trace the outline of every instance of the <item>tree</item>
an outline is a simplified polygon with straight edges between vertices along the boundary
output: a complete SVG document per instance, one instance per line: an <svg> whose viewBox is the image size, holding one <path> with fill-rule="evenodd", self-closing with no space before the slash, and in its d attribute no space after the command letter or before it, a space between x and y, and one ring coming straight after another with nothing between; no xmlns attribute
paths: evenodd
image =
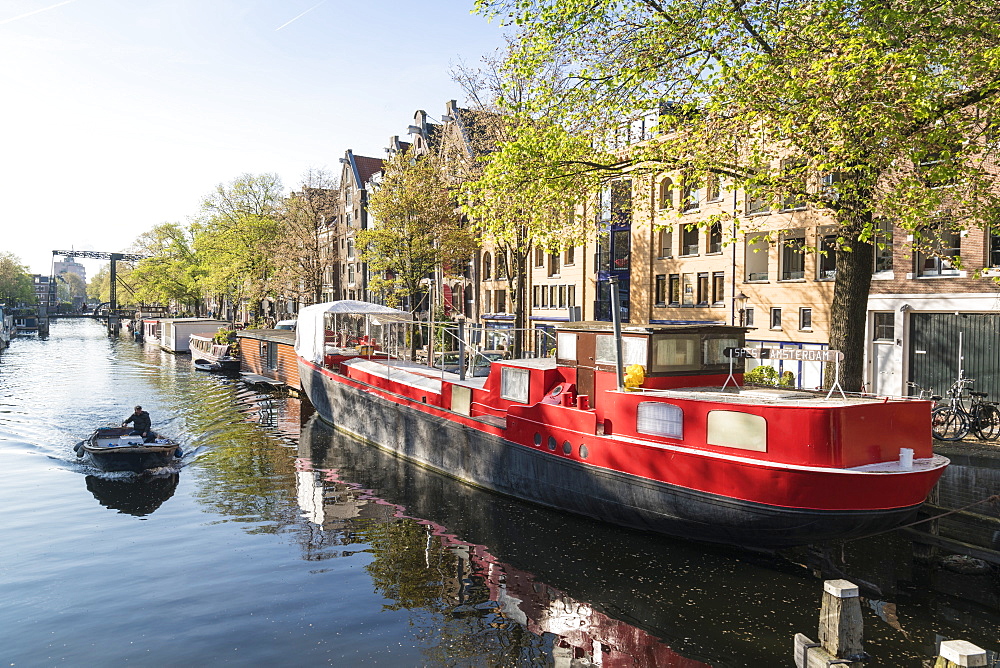
<svg viewBox="0 0 1000 668"><path fill-rule="evenodd" d="M194 238L191 230L177 223L162 223L140 236L133 245L137 253L149 256L136 265L129 278L133 299L145 304L168 304L172 302L188 306L195 313L200 312L201 301L204 295L201 283L206 273L201 260L194 249Z"/></svg>
<svg viewBox="0 0 1000 668"><path fill-rule="evenodd" d="M360 231L357 235L361 258L368 266L370 274L369 290L384 293L389 304L398 305L405 299L415 308L418 296L428 291L423 281L439 268L464 264L476 247L468 227L463 225L439 162L434 154L415 156L405 152L398 152L385 163L381 180L369 196L368 209L374 219L368 229Z"/></svg>
<svg viewBox="0 0 1000 668"><path fill-rule="evenodd" d="M694 181L710 173L726 178L752 198L775 201L794 198L830 215L839 227L836 248L837 274L832 307L831 346L846 352L841 381L848 390L862 386L865 316L879 222L886 219L903 227L932 254L942 226L961 229L973 224L991 224L1000 212L992 171L997 145L1000 44L1000 9L990 0L898 0L664 0L477 0L477 10L517 24L523 32L509 64L513 74L525 78L557 61L573 63L560 87L537 85L533 97L545 110L560 109L561 124L587 133L596 148L615 149L614 136L652 112L657 138L587 158L550 152L545 161L568 176L595 169L609 172L681 170Z"/></svg>
<svg viewBox="0 0 1000 668"><path fill-rule="evenodd" d="M512 352L514 357L522 356L529 303L527 292L529 259L537 245L548 252L558 252L585 240L585 227L573 216L577 205L598 182L592 173L583 170L571 175L549 161L551 155L590 157L590 145L586 137L572 133L551 119L555 116L539 106L530 98L534 90L559 90L553 83L555 68L543 68L528 80L515 76L504 78L495 60L488 57L482 70L460 69L452 76L462 84L473 103L477 114L478 141L473 143L474 161L466 171L459 198L474 230L494 243L501 259L496 266L506 274L515 319Z"/></svg>
<svg viewBox="0 0 1000 668"><path fill-rule="evenodd" d="M12 306L22 303L33 304L36 300L32 278L26 266L22 264L20 258L8 252L1 252L0 257L0 301Z"/></svg>
<svg viewBox="0 0 1000 668"><path fill-rule="evenodd" d="M280 218L281 225L280 242L276 249L277 269L275 281L287 295L308 303L320 303L323 298L324 275L332 265L331 251L327 240L329 228L333 223L338 210L338 181L331 173L318 169L311 169L304 175L302 189L285 199Z"/></svg>
<svg viewBox="0 0 1000 668"><path fill-rule="evenodd" d="M276 297L275 273L276 261L281 226L279 220L283 191L279 177L274 174L244 174L228 184L220 184L203 203L201 216L194 226L194 248L204 260L206 290L210 293L221 296L239 309L245 302L254 313L260 314L261 303L265 297Z"/></svg>
<svg viewBox="0 0 1000 668"><path fill-rule="evenodd" d="M72 303L77 296L84 300L86 299L86 283L82 277L75 273L71 272L63 272L56 276L57 284L57 293L59 302Z"/></svg>

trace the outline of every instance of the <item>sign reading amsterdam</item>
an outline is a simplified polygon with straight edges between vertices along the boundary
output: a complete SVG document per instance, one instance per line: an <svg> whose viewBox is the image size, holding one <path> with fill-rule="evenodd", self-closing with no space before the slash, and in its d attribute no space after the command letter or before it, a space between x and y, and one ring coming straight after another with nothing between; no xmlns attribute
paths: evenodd
<svg viewBox="0 0 1000 668"><path fill-rule="evenodd" d="M734 359L743 358L783 360L806 361L833 362L844 360L844 356L842 352L835 350L817 349L775 348L759 347L761 348L726 348L725 355Z"/></svg>

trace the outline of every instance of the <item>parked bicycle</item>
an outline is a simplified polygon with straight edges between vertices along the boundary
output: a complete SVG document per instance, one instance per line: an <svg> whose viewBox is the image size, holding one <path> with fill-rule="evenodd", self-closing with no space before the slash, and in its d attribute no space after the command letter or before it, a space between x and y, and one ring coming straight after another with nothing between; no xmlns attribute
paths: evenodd
<svg viewBox="0 0 1000 668"><path fill-rule="evenodd" d="M973 379L959 378L948 391L947 403L932 410L932 431L934 438L944 441L956 441L965 437L970 431L976 433L982 440L995 440L1000 434L1000 412L994 402L985 401L986 393L969 390L969 394L972 399L969 408L966 409L963 400L963 394L966 388L974 383Z"/></svg>

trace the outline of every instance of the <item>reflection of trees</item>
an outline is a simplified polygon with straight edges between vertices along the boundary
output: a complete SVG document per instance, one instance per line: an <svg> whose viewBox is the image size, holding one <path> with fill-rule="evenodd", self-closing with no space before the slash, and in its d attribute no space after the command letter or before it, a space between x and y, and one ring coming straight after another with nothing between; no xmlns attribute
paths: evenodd
<svg viewBox="0 0 1000 668"><path fill-rule="evenodd" d="M482 574L468 559L464 546L447 546L447 538L432 534L428 526L409 518L386 522L355 520L356 537L369 543L374 559L366 568L377 591L391 602L383 606L389 610L408 609L416 638L426 644L424 652L430 663L447 665L466 662L494 666L519 666L534 662L548 663L555 635L534 635L522 625L508 618L494 600Z"/></svg>
<svg viewBox="0 0 1000 668"><path fill-rule="evenodd" d="M358 531L358 536L370 545L375 558L366 568L371 576L376 590L392 602L384 607L391 610L423 608L430 610L441 610L448 591L456 589L456 558L442 547L440 540L428 534L426 527L413 520L406 519L385 523L371 522L362 530Z"/></svg>

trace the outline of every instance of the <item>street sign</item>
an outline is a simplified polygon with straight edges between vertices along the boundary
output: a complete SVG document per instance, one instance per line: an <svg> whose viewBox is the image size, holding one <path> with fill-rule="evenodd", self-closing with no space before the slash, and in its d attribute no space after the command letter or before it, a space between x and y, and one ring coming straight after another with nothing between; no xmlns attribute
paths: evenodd
<svg viewBox="0 0 1000 668"><path fill-rule="evenodd" d="M743 358L781 360L805 361L834 362L844 360L844 354L838 350L818 349L778 348L760 347L758 348L726 348L724 352L726 356L735 359Z"/></svg>

